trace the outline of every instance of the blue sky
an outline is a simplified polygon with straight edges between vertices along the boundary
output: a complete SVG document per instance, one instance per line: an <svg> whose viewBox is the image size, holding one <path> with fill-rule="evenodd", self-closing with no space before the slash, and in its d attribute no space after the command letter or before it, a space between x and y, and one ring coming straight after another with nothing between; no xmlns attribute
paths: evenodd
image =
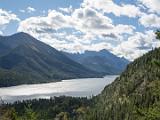
<svg viewBox="0 0 160 120"><path fill-rule="evenodd" d="M29 17L33 16L37 16L46 15L43 12L44 11L46 11L46 14L49 9L53 9L58 10L59 7L69 7L71 5L75 8L81 7L80 6L80 2L81 4L82 0L77 0L75 3L75 0L14 0L14 1L12 4L10 0L1 0L0 3L0 8L8 11L12 11L14 13L22 20L23 20ZM17 29L18 25L18 23L12 21L9 26L7 26L8 28L4 30L4 34L7 35L9 35L15 33ZM20 10L24 10L28 8L26 7L31 7L37 10L33 13L26 13L20 12Z"/></svg>
<svg viewBox="0 0 160 120"><path fill-rule="evenodd" d="M49 0L15 0L15 2L11 4L10 1L11 0L2 0L1 5L0 3L0 8L3 9L8 10L6 11L11 11L17 15L21 20L23 20L29 17L33 16L37 16L46 15L48 10L51 9L58 10L60 8L69 8L67 7L71 6L76 9L77 7L78 9L83 1L83 0ZM137 27L139 27L138 31L143 31L143 26L137 24L137 20L131 19L125 16L121 17L117 17L112 14L107 14L113 19L114 19L115 24L120 24L125 23L133 25ZM15 32L17 29L18 25L14 22L14 23L7 27L9 27L9 28L4 30L4 33L7 34L15 33ZM37 10L33 13L25 13L20 12L20 10L24 10L28 8L26 7L31 7ZM123 3L135 3L135 0L124 0ZM120 4L121 4L121 0L116 0L115 3ZM44 15L43 11L47 12Z"/></svg>
<svg viewBox="0 0 160 120"><path fill-rule="evenodd" d="M131 60L135 59L155 47L159 47L160 43L155 38L154 31L160 28L160 0L106 0L15 0L11 4L11 0L0 0L0 34L5 35L10 35L22 31L30 34L35 37L39 40L44 42L59 50L71 52L83 52L86 50L91 50L98 51L102 49L106 49L115 54L119 56L123 56Z"/></svg>

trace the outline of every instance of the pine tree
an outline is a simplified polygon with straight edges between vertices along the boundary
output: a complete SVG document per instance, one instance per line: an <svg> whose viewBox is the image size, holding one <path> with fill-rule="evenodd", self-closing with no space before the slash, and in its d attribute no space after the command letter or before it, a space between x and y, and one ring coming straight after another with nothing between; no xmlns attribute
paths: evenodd
<svg viewBox="0 0 160 120"><path fill-rule="evenodd" d="M25 109L25 113L23 117L25 117L22 119L27 120L38 120L37 115L32 109L30 105L28 105Z"/></svg>
<svg viewBox="0 0 160 120"><path fill-rule="evenodd" d="M154 33L156 34L156 39L159 39L160 41L160 30L158 30Z"/></svg>

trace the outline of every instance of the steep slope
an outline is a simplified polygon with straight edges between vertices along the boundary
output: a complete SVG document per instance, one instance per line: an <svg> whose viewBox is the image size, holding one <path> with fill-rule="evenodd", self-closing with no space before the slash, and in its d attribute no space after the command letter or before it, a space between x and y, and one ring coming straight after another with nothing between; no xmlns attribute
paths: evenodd
<svg viewBox="0 0 160 120"><path fill-rule="evenodd" d="M90 114L89 116L88 114L86 119L91 120L159 120L160 118L160 66L156 65L157 61L160 61L160 48L152 51L139 58L132 63L128 65L127 69L123 72L121 76L116 79L112 84L106 87L100 95L95 98L95 101L96 105L91 109Z"/></svg>
<svg viewBox="0 0 160 120"><path fill-rule="evenodd" d="M88 68L95 71L103 73L104 75L109 74L120 74L126 67L129 62L127 59L118 57L109 52L110 51L104 50L102 50L98 52L94 51L85 51L85 52L81 54L77 54L65 53L68 57L77 62L78 62Z"/></svg>
<svg viewBox="0 0 160 120"><path fill-rule="evenodd" d="M19 84L34 83L49 82L64 79L76 78L87 77L95 77L99 76L99 73L90 70L70 59L60 52L53 48L37 40L31 36L25 33L19 33L14 35L6 37L0 37L0 50L1 48L0 55L0 86L10 86Z"/></svg>

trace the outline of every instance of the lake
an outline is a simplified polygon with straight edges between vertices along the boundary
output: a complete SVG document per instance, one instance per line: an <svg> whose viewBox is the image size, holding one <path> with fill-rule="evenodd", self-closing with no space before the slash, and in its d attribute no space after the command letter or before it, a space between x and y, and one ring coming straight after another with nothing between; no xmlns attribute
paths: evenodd
<svg viewBox="0 0 160 120"><path fill-rule="evenodd" d="M59 96L66 95L64 96L82 97L91 97L91 96L99 94L104 88L107 85L113 82L117 76L115 75L109 75L102 78L86 78L80 79L62 80L61 82L57 82L41 84L26 85L22 85L10 87L0 88L0 98L6 102L13 102L19 100L23 100L39 98L47 98L47 99L54 96Z"/></svg>

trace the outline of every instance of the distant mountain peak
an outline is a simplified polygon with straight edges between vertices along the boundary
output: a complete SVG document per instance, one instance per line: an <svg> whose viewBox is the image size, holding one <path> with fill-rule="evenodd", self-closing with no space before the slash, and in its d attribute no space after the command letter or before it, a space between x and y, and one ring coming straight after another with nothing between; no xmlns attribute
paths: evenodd
<svg viewBox="0 0 160 120"><path fill-rule="evenodd" d="M105 49L103 49L99 51L88 51L88 50L81 54L74 53L76 54L65 53L63 53L71 59L77 62L78 62L84 66L92 70L103 73L106 75L107 74L117 74L121 73L124 70L126 66L129 62L128 60L123 58L123 59L113 54L107 50Z"/></svg>
<svg viewBox="0 0 160 120"><path fill-rule="evenodd" d="M100 50L100 52L109 52L109 51L105 49L101 49L103 50Z"/></svg>

